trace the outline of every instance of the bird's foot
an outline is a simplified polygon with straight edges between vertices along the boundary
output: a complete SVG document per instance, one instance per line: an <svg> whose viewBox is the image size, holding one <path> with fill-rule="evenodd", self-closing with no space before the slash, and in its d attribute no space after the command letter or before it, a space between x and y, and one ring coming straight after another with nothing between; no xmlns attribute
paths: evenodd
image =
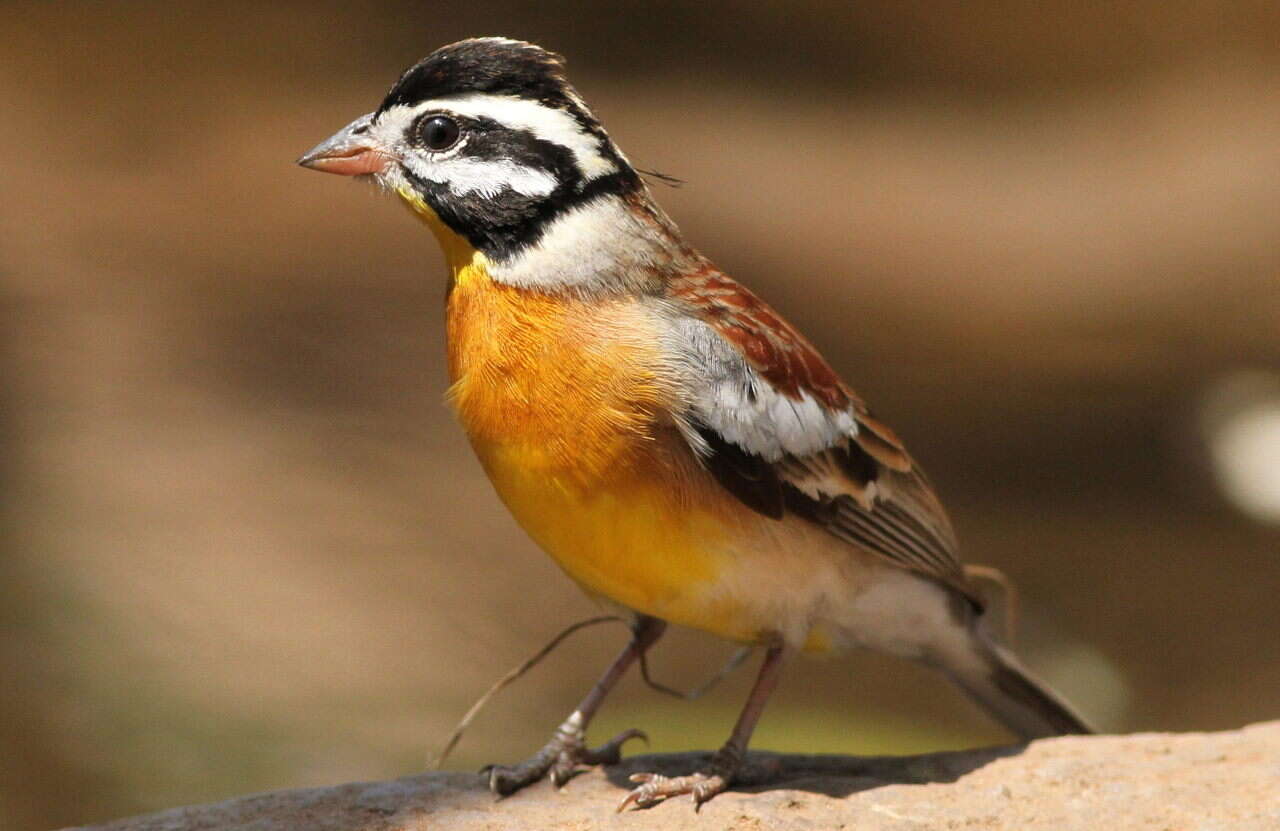
<svg viewBox="0 0 1280 831"><path fill-rule="evenodd" d="M648 741L646 734L636 728L624 731L596 749L587 747L581 720L575 713L559 727L549 742L531 758L512 766L490 765L481 770L491 791L501 796L509 795L548 776L555 787L559 788L569 781L582 767L617 764L621 759L621 748L629 739L638 738Z"/></svg>
<svg viewBox="0 0 1280 831"><path fill-rule="evenodd" d="M630 775L630 781L640 784L629 792L619 805L616 811L621 812L631 807L648 808L672 797L688 794L692 795L695 811L700 809L701 805L725 790L737 779L742 763L742 754L732 747L725 747L716 753L707 769L686 776L670 777L655 773L643 772Z"/></svg>

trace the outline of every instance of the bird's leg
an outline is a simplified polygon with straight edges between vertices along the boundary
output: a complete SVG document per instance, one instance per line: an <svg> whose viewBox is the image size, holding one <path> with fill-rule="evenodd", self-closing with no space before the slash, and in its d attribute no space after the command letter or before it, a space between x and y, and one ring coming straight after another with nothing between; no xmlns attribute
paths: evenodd
<svg viewBox="0 0 1280 831"><path fill-rule="evenodd" d="M692 794L696 808L729 787L743 764L749 740L769 697L776 686L787 651L785 646L775 645L768 649L756 681L729 739L714 756L706 769L687 776L669 777L653 773L636 773L629 778L640 784L628 793L618 807L619 813L633 805L639 808L648 807L673 796Z"/></svg>
<svg viewBox="0 0 1280 831"><path fill-rule="evenodd" d="M586 746L585 737L586 728L606 696L629 667L657 641L667 627L664 621L641 615L634 626L632 639L569 717L559 726L548 743L531 758L512 766L489 765L481 772L487 779L490 790L499 795L508 795L549 775L554 785L559 787L570 779L580 765L617 764L620 760L621 745L633 738L647 738L641 730L631 729L619 734L600 747L592 749Z"/></svg>

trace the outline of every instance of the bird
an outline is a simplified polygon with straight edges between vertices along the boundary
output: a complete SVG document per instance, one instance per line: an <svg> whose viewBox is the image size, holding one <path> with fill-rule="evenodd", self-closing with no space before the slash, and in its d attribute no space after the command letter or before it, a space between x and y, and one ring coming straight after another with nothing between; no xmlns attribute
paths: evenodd
<svg viewBox="0 0 1280 831"><path fill-rule="evenodd" d="M647 807L686 794L698 807L743 777L748 742L786 663L799 653L838 653L863 648L918 661L941 672L1021 739L1093 732L1063 698L1031 674L993 632L986 606L960 559L953 527L929 479L892 429L876 416L803 335L768 304L689 244L566 76L564 57L526 41L486 36L444 45L402 73L375 111L360 116L297 160L305 168L367 180L399 198L435 236L447 262L446 332L450 403L498 496L525 531L588 595L628 616L629 643L541 749L523 763L486 767L487 787L504 796L548 777L558 787L584 767L620 762L622 743L643 734L632 729L593 749L586 741L587 726L618 679L657 642L670 623L764 650L758 676L729 738L704 767L679 777L637 772L618 810Z"/></svg>

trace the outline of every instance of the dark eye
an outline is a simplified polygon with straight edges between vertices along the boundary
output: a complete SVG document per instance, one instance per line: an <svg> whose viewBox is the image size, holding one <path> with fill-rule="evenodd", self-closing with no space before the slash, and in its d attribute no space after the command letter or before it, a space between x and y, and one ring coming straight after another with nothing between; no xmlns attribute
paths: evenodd
<svg viewBox="0 0 1280 831"><path fill-rule="evenodd" d="M434 151L446 150L457 142L460 134L460 127L456 121L446 116L439 115L428 118L420 129L422 140L426 147Z"/></svg>

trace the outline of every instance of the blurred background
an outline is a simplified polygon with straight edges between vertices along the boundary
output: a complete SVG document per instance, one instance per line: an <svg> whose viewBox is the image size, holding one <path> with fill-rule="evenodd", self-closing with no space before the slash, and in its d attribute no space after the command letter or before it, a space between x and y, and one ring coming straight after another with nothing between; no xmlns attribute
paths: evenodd
<svg viewBox="0 0 1280 831"><path fill-rule="evenodd" d="M296 156L375 104L401 70L435 47L468 35L504 33L568 54L572 77L634 162L686 180L656 194L696 244L798 323L925 462L954 514L970 561L1000 565L1018 582L1026 602L1018 644L1029 662L1109 731L1222 729L1280 716L1280 116L1280 6L1270 1L1073 3L628 0L613 3L413 2L230 3L0 3L0 489L0 827L37 830L262 790L420 772L473 697L566 624L596 611L504 514L445 406L441 309L445 275L434 241L397 205L356 184L296 169ZM1008 740L937 676L896 660L861 655L795 664L762 722L757 747L851 753L916 752ZM522 758L540 745L626 638L622 627L601 627L574 639L482 715L450 764L463 768ZM629 678L606 706L594 735L640 725L658 750L716 747L728 732L754 670L748 669L693 705L665 699ZM655 672L668 683L694 686L731 648L682 632L654 654Z"/></svg>

